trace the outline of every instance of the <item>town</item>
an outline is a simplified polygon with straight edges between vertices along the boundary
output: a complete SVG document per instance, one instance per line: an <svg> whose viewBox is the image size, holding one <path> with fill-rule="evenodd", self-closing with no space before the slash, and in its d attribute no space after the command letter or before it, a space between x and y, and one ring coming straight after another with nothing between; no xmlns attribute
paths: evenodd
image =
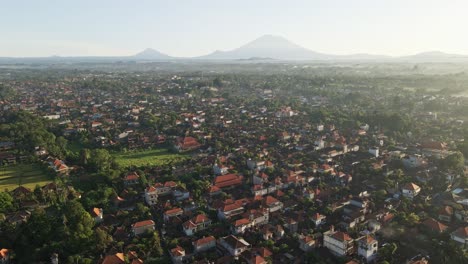
<svg viewBox="0 0 468 264"><path fill-rule="evenodd" d="M408 65L359 68L325 65L310 67L304 65L248 63L241 65L182 65L176 71L173 64L97 66L103 68L32 68L0 68L0 263L100 263L104 264L179 263L242 263L255 264L278 263L401 263L416 264L439 263L468 263L468 179L464 157L468 154L467 98L455 95L449 84L460 82L457 75L404 75ZM435 78L447 78L447 82L434 82ZM125 66L135 70L122 70Z"/></svg>

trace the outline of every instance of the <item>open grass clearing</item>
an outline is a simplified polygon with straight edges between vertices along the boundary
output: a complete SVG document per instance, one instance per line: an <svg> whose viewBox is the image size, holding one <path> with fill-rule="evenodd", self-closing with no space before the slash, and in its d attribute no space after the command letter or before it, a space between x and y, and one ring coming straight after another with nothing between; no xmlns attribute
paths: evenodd
<svg viewBox="0 0 468 264"><path fill-rule="evenodd" d="M151 150L138 151L126 152L112 153L112 155L115 159L116 163L123 167L127 167L134 166L138 167L145 166L158 166L165 165L171 163L175 163L183 161L189 158L188 155L173 153L165 149L153 149Z"/></svg>
<svg viewBox="0 0 468 264"><path fill-rule="evenodd" d="M15 164L17 165L12 165L0 167L0 191L4 191L6 188L10 191L16 188L21 185L25 187L30 189L34 189L36 185L42 186L53 181L48 175L44 173L38 165L34 164Z"/></svg>

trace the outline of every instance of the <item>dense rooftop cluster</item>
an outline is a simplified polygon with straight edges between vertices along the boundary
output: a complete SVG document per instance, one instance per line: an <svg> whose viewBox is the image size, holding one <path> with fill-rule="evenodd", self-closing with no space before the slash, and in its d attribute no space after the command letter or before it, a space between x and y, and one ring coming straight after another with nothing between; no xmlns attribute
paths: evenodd
<svg viewBox="0 0 468 264"><path fill-rule="evenodd" d="M75 263L228 263L385 263L431 263L446 258L447 252L457 252L452 259L465 260L468 241L468 184L463 156L466 121L455 109L468 104L462 97L456 99L435 94L405 91L405 97L380 89L370 93L369 87L346 87L326 92L324 86L312 86L306 94L301 88L286 91L268 82L268 77L262 76L239 82L232 76L214 77L208 81L199 76L190 74L155 76L148 74L85 73L79 72L46 80L5 81L4 87L14 87L14 92L1 100L0 161L5 169L36 163L51 179L49 183L32 189L21 185L8 189L1 195L1 261L71 261ZM44 242L34 254L24 255L30 248L23 243L38 236L38 227L51 233L37 242ZM32 122L37 123L40 131L25 125ZM59 241L46 238L60 232Z"/></svg>

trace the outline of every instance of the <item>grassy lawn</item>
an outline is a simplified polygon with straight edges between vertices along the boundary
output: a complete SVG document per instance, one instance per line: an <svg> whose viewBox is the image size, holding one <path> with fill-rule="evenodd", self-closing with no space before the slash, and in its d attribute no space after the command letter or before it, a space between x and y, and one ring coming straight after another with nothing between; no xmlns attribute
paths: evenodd
<svg viewBox="0 0 468 264"><path fill-rule="evenodd" d="M113 153L112 155L117 163L118 164L123 167L135 166L139 167L148 165L151 166L155 166L164 165L168 163L174 163L182 161L188 158L190 156L181 154L177 154L170 152L166 149L157 149L153 150L138 151L123 153L124 152L117 153Z"/></svg>
<svg viewBox="0 0 468 264"><path fill-rule="evenodd" d="M14 189L20 185L20 184L27 188L34 189L36 185L42 186L52 181L49 176L42 172L42 171L37 165L33 164L18 164L4 167L0 167L0 191L4 191L6 188L10 191Z"/></svg>

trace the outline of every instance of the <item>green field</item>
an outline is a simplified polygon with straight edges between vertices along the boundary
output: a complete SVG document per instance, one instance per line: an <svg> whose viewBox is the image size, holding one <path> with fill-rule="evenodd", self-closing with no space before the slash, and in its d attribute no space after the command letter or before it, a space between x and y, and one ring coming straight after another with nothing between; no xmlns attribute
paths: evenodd
<svg viewBox="0 0 468 264"><path fill-rule="evenodd" d="M170 163L174 163L182 161L188 158L188 155L177 154L169 152L167 149L158 149L154 150L150 150L131 152L121 153L113 153L112 155L115 159L116 163L123 167L136 166L136 167L145 166L155 166L164 165Z"/></svg>
<svg viewBox="0 0 468 264"><path fill-rule="evenodd" d="M27 188L34 189L36 185L42 186L52 181L49 176L42 172L40 168L36 165L32 164L18 164L4 167L0 167L0 191L4 191L6 188L10 191L18 187L20 184Z"/></svg>

